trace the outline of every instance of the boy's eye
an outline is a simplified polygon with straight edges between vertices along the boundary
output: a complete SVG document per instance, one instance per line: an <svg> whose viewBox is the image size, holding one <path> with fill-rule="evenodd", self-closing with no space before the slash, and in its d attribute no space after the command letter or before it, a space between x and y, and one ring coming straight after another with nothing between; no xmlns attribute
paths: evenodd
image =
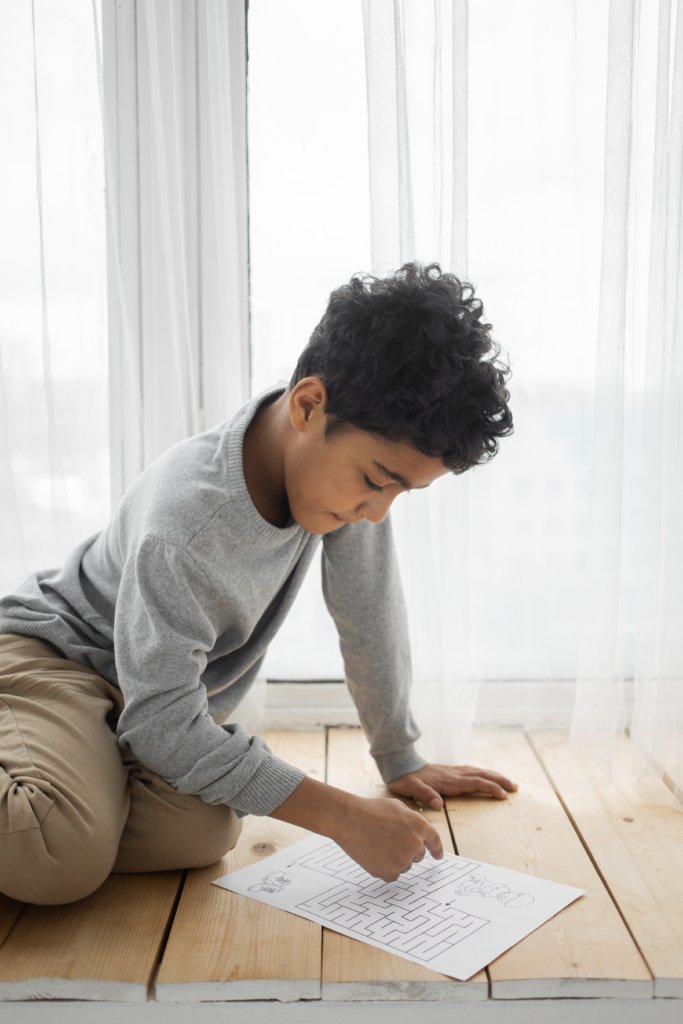
<svg viewBox="0 0 683 1024"><path fill-rule="evenodd" d="M384 489L384 487L376 484L365 474L365 481L367 486L374 491L381 493Z"/></svg>

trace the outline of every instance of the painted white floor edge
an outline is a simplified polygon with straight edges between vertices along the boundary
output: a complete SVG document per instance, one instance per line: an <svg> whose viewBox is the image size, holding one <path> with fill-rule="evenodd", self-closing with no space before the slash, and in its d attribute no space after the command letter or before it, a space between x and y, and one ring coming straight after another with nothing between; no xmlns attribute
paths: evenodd
<svg viewBox="0 0 683 1024"><path fill-rule="evenodd" d="M317 1001L288 1003L265 1002L241 1003L196 1003L192 1005L82 1002L62 1001L6 1003L0 1008L0 1018L14 1024L147 1024L256 1024L348 1024L360 1019L366 1024L415 1024L416 1003L338 1003ZM553 1024L577 1024L587 1020L595 1024L680 1024L683 1006L679 999L654 999L648 1002L615 1000L567 1000L472 1001L466 1005L467 1024L547 1024L550 1014ZM430 1002L422 1004L431 1024L453 1024L454 1005Z"/></svg>
<svg viewBox="0 0 683 1024"><path fill-rule="evenodd" d="M585 1000L604 999L627 1001L636 1000L644 1001L652 999L654 992L653 980L591 979L570 978L566 979L544 979L540 978L511 981L493 981L491 995L493 999L505 1000L540 999L548 1000L567 999ZM667 992L661 995L671 995Z"/></svg>
<svg viewBox="0 0 683 1024"><path fill-rule="evenodd" d="M3 1007L11 1007L20 1002L67 1000L71 1002L79 1001L98 1002L136 1002L142 1004L146 1003L148 991L147 986L117 982L51 978L33 978L24 980L0 983L0 1024L9 1017Z"/></svg>
<svg viewBox="0 0 683 1024"><path fill-rule="evenodd" d="M321 982L317 979L263 980L206 983L168 983L157 985L155 989L155 1000L166 1005L177 1003L195 1005L202 1002L214 1002L269 1001L293 1002L299 1000L316 1000L321 998Z"/></svg>
<svg viewBox="0 0 683 1024"><path fill-rule="evenodd" d="M325 983L322 987L322 999L326 1002L361 1004L371 1002L420 1002L440 1002L460 1005L483 1001L488 998L488 982L466 984L433 982L401 981L390 981L343 983Z"/></svg>

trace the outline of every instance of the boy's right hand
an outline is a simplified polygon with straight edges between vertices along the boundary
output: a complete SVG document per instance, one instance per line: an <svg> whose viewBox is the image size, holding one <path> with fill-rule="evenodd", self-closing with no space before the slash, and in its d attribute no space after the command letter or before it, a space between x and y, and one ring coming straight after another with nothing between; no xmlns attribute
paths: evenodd
<svg viewBox="0 0 683 1024"><path fill-rule="evenodd" d="M341 824L338 835L332 837L345 852L370 874L387 882L396 880L400 874L409 870L413 864L422 860L427 851L438 860L443 856L443 848L438 832L421 814L405 806L401 801L390 798L359 798L355 814L351 815Z"/></svg>
<svg viewBox="0 0 683 1024"><path fill-rule="evenodd" d="M439 860L443 855L443 848L437 831L420 813L407 807L399 798L362 798L306 776L299 786L280 806L271 811L271 817L290 822L332 839L355 861L369 873L388 882L393 881L423 858L427 851Z"/></svg>

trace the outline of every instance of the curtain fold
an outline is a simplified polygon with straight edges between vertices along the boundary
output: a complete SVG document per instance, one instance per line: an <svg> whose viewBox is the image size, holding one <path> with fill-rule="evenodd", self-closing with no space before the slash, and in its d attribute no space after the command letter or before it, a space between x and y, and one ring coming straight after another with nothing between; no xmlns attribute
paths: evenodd
<svg viewBox="0 0 683 1024"><path fill-rule="evenodd" d="M372 272L381 277L422 252L463 277L467 275L468 173L467 148L467 0L434 0L430 4L380 0L363 0L367 82ZM433 761L466 760L469 735L476 710L477 684L470 670L469 587L468 557L469 481L465 477L449 481L449 489L435 486L429 495L414 493L395 505L392 514L410 623L414 678L413 705L423 736L420 746ZM417 173L413 175L410 152L416 153Z"/></svg>
<svg viewBox="0 0 683 1024"><path fill-rule="evenodd" d="M640 464L641 530L638 558L640 584L636 608L635 701L630 731L638 748L667 774L679 797L683 796L683 591L680 568L683 563L683 301L683 237L681 207L683 188L683 3L661 0L659 7L651 230L650 234L646 344L642 412L640 421L643 453Z"/></svg>
<svg viewBox="0 0 683 1024"><path fill-rule="evenodd" d="M404 54L404 32L402 22L402 7L393 0L362 1L366 52L366 72L368 103L368 142L370 157L370 209L372 260L373 273L389 273L397 258L404 263L415 248L409 143L406 102L406 72Z"/></svg>
<svg viewBox="0 0 683 1024"><path fill-rule="evenodd" d="M107 123L108 179L112 378L120 400L112 416L112 436L119 435L124 454L114 464L114 500L146 465L173 444L224 419L248 397L248 276L246 154L246 69L245 12L242 6L213 0L122 0L117 4L105 0L104 115Z"/></svg>
<svg viewBox="0 0 683 1024"><path fill-rule="evenodd" d="M630 251L634 243L630 213L632 153L632 114L636 9L635 0L610 5L608 45L602 243L593 412L593 432L588 553L584 582L585 588L578 657L577 687L572 726L572 738L611 737L626 726L620 685L623 676L618 632L621 606L624 484L625 373L629 284L632 288Z"/></svg>
<svg viewBox="0 0 683 1024"><path fill-rule="evenodd" d="M592 526L589 550L582 649L570 741L580 744L596 765L596 778L605 782L612 776L615 741L626 725L635 743L631 768L641 774L650 769L666 777L680 797L683 790L683 590L678 569L683 559L680 524L683 519L682 459L683 327L681 300L683 241L680 216L683 139L683 5L677 0L661 0L658 7L611 3L610 11L601 310L593 424ZM627 687L632 689L631 707L624 698Z"/></svg>

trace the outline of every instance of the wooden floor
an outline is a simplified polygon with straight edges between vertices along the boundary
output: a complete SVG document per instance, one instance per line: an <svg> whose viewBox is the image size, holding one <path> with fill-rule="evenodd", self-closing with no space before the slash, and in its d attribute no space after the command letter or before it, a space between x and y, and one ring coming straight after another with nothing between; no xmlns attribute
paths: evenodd
<svg viewBox="0 0 683 1024"><path fill-rule="evenodd" d="M467 1020L546 1021L551 1011L553 1024L576 1019L589 1008L588 1021L683 1021L683 812L664 782L615 782L596 790L591 765L567 749L555 734L523 734L517 729L478 734L474 762L504 771L521 786L508 800L453 799L442 812L423 811L440 831L446 850L581 887L587 894L463 984L303 920L211 885L212 879L265 856L305 835L302 830L267 818L247 818L238 846L220 862L204 870L135 876L113 876L91 897L64 907L36 907L5 900L0 905L0 1000L13 1002L0 1011L13 1024L70 1021L220 1021L348 1021L362 1008L362 1022L415 1020L416 1002L429 1002L430 1023L453 1019L454 1003L467 1003ZM384 792L360 730L340 729L265 734L274 751L314 776L363 795ZM629 756L625 740L619 755L625 766Z"/></svg>

